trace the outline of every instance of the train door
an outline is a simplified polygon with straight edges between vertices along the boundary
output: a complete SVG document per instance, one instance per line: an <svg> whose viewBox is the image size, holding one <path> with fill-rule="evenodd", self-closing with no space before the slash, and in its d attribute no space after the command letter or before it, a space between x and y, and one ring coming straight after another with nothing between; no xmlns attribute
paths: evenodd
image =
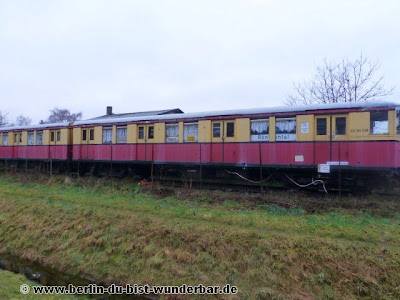
<svg viewBox="0 0 400 300"><path fill-rule="evenodd" d="M138 125L138 135L137 139L138 143L137 154L137 159L140 160L149 161L153 160L153 147L155 131L154 128L154 124L145 124L141 125Z"/></svg>
<svg viewBox="0 0 400 300"><path fill-rule="evenodd" d="M212 154L211 161L217 163L224 163L226 160L226 147L225 143L233 142L235 134L235 124L234 120L219 120L212 122L212 133L211 139L212 143L211 156Z"/></svg>
<svg viewBox="0 0 400 300"><path fill-rule="evenodd" d="M348 133L347 122L347 115L315 115L315 131L314 154L314 164L325 164L327 163L335 165L339 164L339 160L343 164L347 161L348 157L348 151L347 153L348 143L342 142L347 140Z"/></svg>
<svg viewBox="0 0 400 300"><path fill-rule="evenodd" d="M89 134L89 129L85 128L82 128L82 133L81 150L81 159L85 160L89 159L89 143L90 137L89 139L90 132Z"/></svg>
<svg viewBox="0 0 400 300"><path fill-rule="evenodd" d="M340 114L342 115L337 115L331 116L332 120L330 144L330 163L333 165L348 165L348 143L346 142L348 139L348 114Z"/></svg>
<svg viewBox="0 0 400 300"><path fill-rule="evenodd" d="M332 123L332 117L328 115L315 115L315 126L314 159L314 164L326 164L330 159L330 152L331 147L330 142Z"/></svg>

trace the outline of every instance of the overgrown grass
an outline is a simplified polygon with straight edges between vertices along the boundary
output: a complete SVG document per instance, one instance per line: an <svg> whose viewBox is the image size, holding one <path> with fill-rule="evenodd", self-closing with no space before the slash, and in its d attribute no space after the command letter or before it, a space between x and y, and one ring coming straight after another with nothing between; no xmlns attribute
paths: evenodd
<svg viewBox="0 0 400 300"><path fill-rule="evenodd" d="M237 199L234 194L225 193L157 189L152 193L144 191L133 182L108 183L102 180L78 182L70 179L26 180L17 176L1 176L0 181L0 250L71 273L90 276L103 283L131 283L157 285L201 284L208 285L223 285L230 283L239 287L239 294L230 298L285 299L333 299L346 298L393 299L400 298L400 226L399 211L379 216L357 212L352 206L348 211L335 206L321 213L310 213L309 207L301 207L301 198L293 193L271 193ZM335 204L337 200L319 200ZM344 199L345 203L353 203L354 199ZM390 205L397 206L393 198ZM308 203L318 201L312 198Z"/></svg>

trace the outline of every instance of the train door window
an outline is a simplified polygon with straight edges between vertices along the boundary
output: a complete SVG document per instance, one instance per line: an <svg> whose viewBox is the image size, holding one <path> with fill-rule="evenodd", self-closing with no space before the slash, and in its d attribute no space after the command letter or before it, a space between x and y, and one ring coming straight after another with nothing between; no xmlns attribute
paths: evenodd
<svg viewBox="0 0 400 300"><path fill-rule="evenodd" d="M56 134L56 140L59 141L61 140L61 131L57 131Z"/></svg>
<svg viewBox="0 0 400 300"><path fill-rule="evenodd" d="M215 138L219 138L221 135L221 123L217 122L218 123L213 123L213 137Z"/></svg>
<svg viewBox="0 0 400 300"><path fill-rule="evenodd" d="M94 139L94 129L93 128L89 130L89 137L90 141L93 141Z"/></svg>
<svg viewBox="0 0 400 300"><path fill-rule="evenodd" d="M103 144L111 144L112 142L112 128L110 127L105 127L107 128L103 128Z"/></svg>
<svg viewBox="0 0 400 300"><path fill-rule="evenodd" d="M50 141L53 142L55 141L55 133L56 132L52 131L50 133Z"/></svg>
<svg viewBox="0 0 400 300"><path fill-rule="evenodd" d="M117 143L126 143L127 141L127 126L120 126L122 127L117 127Z"/></svg>
<svg viewBox="0 0 400 300"><path fill-rule="evenodd" d="M317 135L327 135L327 118L317 118L317 126L316 131Z"/></svg>
<svg viewBox="0 0 400 300"><path fill-rule="evenodd" d="M36 145L43 145L43 131L37 131L36 134Z"/></svg>
<svg viewBox="0 0 400 300"><path fill-rule="evenodd" d="M277 118L276 121L276 141L295 141L296 139L296 118Z"/></svg>
<svg viewBox="0 0 400 300"><path fill-rule="evenodd" d="M234 137L234 122L227 122L226 125L226 136L229 137Z"/></svg>
<svg viewBox="0 0 400 300"><path fill-rule="evenodd" d="M371 111L370 114L370 130L371 134L389 134L389 130L388 111Z"/></svg>
<svg viewBox="0 0 400 300"><path fill-rule="evenodd" d="M335 134L338 135L345 135L346 133L346 117L337 117L335 120Z"/></svg>
<svg viewBox="0 0 400 300"><path fill-rule="evenodd" d="M28 132L28 145L34 145L34 132Z"/></svg>
<svg viewBox="0 0 400 300"><path fill-rule="evenodd" d="M8 146L8 133L3 133L3 146Z"/></svg>
<svg viewBox="0 0 400 300"><path fill-rule="evenodd" d="M87 141L87 129L82 129L82 139L83 141Z"/></svg>
<svg viewBox="0 0 400 300"><path fill-rule="evenodd" d="M144 139L144 126L139 126L138 129L138 139Z"/></svg>
<svg viewBox="0 0 400 300"><path fill-rule="evenodd" d="M18 133L14 133L14 143L18 143Z"/></svg>
<svg viewBox="0 0 400 300"><path fill-rule="evenodd" d="M257 120L251 120L250 129L251 142L252 141L269 141L269 120L267 119L261 119Z"/></svg>
<svg viewBox="0 0 400 300"><path fill-rule="evenodd" d="M185 123L184 126L184 134L183 141L186 142L197 142L198 140L198 123Z"/></svg>
<svg viewBox="0 0 400 300"><path fill-rule="evenodd" d="M396 132L399 136L400 132L400 110L397 110L396 113Z"/></svg>
<svg viewBox="0 0 400 300"><path fill-rule="evenodd" d="M179 125L177 124L166 124L166 142L170 143L174 143L178 142L179 138Z"/></svg>
<svg viewBox="0 0 400 300"><path fill-rule="evenodd" d="M154 126L148 126L148 139L154 139Z"/></svg>

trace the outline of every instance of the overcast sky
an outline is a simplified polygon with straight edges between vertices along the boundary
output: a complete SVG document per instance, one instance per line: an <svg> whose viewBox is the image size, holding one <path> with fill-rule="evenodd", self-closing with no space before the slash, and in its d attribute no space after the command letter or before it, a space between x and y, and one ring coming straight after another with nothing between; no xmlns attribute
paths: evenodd
<svg viewBox="0 0 400 300"><path fill-rule="evenodd" d="M316 65L325 58L341 60L344 56L355 60L361 53L373 61L378 60L381 65L380 71L385 77L385 86L397 86L396 92L386 100L400 102L400 0L299 1L259 0L172 0L91 0L48 0L0 0L0 110L7 113L12 121L21 114L31 117L34 123L47 118L52 107L67 108L74 112L82 111L84 119L104 114L107 105L111 105L116 113L174 108L178 107L187 112L284 105L286 95L292 93L292 82L310 78Z"/></svg>

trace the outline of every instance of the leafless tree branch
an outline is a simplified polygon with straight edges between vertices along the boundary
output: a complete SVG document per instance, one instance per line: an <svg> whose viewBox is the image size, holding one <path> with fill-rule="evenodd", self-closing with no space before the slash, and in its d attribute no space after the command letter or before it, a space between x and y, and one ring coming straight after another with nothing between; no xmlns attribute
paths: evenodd
<svg viewBox="0 0 400 300"><path fill-rule="evenodd" d="M321 65L316 67L315 74L311 80L307 82L293 84L295 94L287 96L286 105L306 105L314 103L331 103L359 101L380 100L385 97L392 94L395 88L393 87L386 89L384 85L384 78L378 74L381 65L377 62L371 62L361 54L360 57L353 61L346 59L342 59L339 63L325 59Z"/></svg>

